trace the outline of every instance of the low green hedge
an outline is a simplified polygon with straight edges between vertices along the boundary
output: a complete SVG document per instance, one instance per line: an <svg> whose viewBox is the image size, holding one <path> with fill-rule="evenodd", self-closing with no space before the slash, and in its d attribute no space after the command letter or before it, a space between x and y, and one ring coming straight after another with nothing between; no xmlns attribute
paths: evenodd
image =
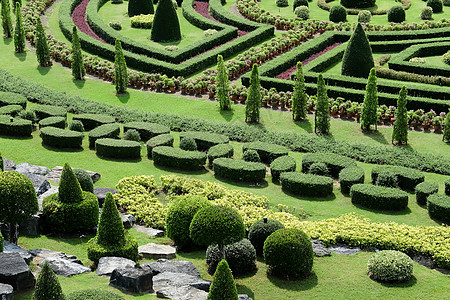
<svg viewBox="0 0 450 300"><path fill-rule="evenodd" d="M41 129L40 132L40 136L42 139L42 143L45 145L57 148L81 148L84 135L82 133L75 131L65 130L60 128L48 126Z"/></svg>
<svg viewBox="0 0 450 300"><path fill-rule="evenodd" d="M170 132L170 128L168 126L162 125L156 123L138 122L130 122L125 124L124 125L124 132L128 131L130 129L134 129L138 131L140 135L141 140L143 141L147 141L152 138L158 135L164 134L168 134Z"/></svg>
<svg viewBox="0 0 450 300"><path fill-rule="evenodd" d="M280 175L285 172L295 172L296 170L296 163L295 159L287 155L278 158L272 161L270 165L270 170L272 177L272 181L277 183L280 179Z"/></svg>
<svg viewBox="0 0 450 300"><path fill-rule="evenodd" d="M266 168L264 164L260 163L243 161L244 160L235 160L231 158L216 158L213 163L213 167L215 175L224 178L236 181L249 182L259 182L264 180L266 172Z"/></svg>
<svg viewBox="0 0 450 300"><path fill-rule="evenodd" d="M449 196L450 196L450 178L448 179L444 182L445 190L445 194Z"/></svg>
<svg viewBox="0 0 450 300"><path fill-rule="evenodd" d="M255 142L247 143L243 145L243 152L244 152L250 149L253 150L257 151L260 158L263 163L269 164L277 158L283 156L288 155L289 150L286 147L275 144L268 143L264 142L257 141Z"/></svg>
<svg viewBox="0 0 450 300"><path fill-rule="evenodd" d="M35 105L30 109L35 112L37 119L40 120L50 117L64 117L65 120L67 116L67 109L63 107L51 105Z"/></svg>
<svg viewBox="0 0 450 300"><path fill-rule="evenodd" d="M409 168L396 166L375 166L372 170L371 175L372 181L375 185L379 172L388 171L396 175L398 179L398 184L400 188L405 190L414 191L417 185L425 180L425 177L423 173L417 170Z"/></svg>
<svg viewBox="0 0 450 300"><path fill-rule="evenodd" d="M1 106L14 105L19 105L24 109L26 108L27 102L27 98L20 94L11 92L4 92L0 91L0 108Z"/></svg>
<svg viewBox="0 0 450 300"><path fill-rule="evenodd" d="M147 148L147 154L148 158L152 158L152 152L153 148L161 146L166 146L173 147L174 138L172 134L162 134L154 137L148 140L146 144Z"/></svg>
<svg viewBox="0 0 450 300"><path fill-rule="evenodd" d="M31 134L33 130L33 126L31 121L18 118L13 118L13 122L12 123L9 115L0 115L0 134L2 135L15 136L31 136Z"/></svg>
<svg viewBox="0 0 450 300"><path fill-rule="evenodd" d="M198 150L201 151L206 151L213 146L220 144L224 144L229 143L229 139L227 136L220 134L208 132L204 132L186 131L188 132L184 132L180 133L180 140L184 138L189 138L187 137L194 139L197 145Z"/></svg>
<svg viewBox="0 0 450 300"><path fill-rule="evenodd" d="M208 161L210 167L213 167L213 163L215 159L220 158L232 158L234 154L234 149L232 145L228 144L219 144L214 146L213 146L209 149L207 153Z"/></svg>
<svg viewBox="0 0 450 300"><path fill-rule="evenodd" d="M0 107L0 115L10 115L14 117L21 111L23 110L23 107L19 105L5 105L7 106Z"/></svg>
<svg viewBox="0 0 450 300"><path fill-rule="evenodd" d="M310 166L314 163L324 163L327 167L331 176L338 179L340 173L344 168L352 166L356 166L356 162L352 159L347 157L332 153L312 153L303 155L302 160L302 172L308 173Z"/></svg>
<svg viewBox="0 0 450 300"><path fill-rule="evenodd" d="M185 170L197 170L203 168L206 162L206 154L202 152L196 151L187 151L177 148L166 146L159 146L152 149L152 154L153 160L155 165L157 165L174 168Z"/></svg>
<svg viewBox="0 0 450 300"><path fill-rule="evenodd" d="M280 180L282 189L286 191L300 196L317 197L326 197L330 196L333 192L333 181L330 177L294 172L285 172L280 175Z"/></svg>
<svg viewBox="0 0 450 300"><path fill-rule="evenodd" d="M360 205L367 208L380 210L393 211L403 210L407 207L408 203L408 194L400 189L377 186L369 184L356 184L351 187L350 192L351 199L353 204Z"/></svg>
<svg viewBox="0 0 450 300"><path fill-rule="evenodd" d="M351 167L347 167L343 169L342 170L339 174L339 181L342 194L349 194L351 189L352 185L360 183L364 183L365 175L364 169L361 168L357 166L353 166Z"/></svg>
<svg viewBox="0 0 450 300"><path fill-rule="evenodd" d="M448 225L450 225L450 197L445 195L433 194L427 198L427 207L429 216L434 219L438 220Z"/></svg>
<svg viewBox="0 0 450 300"><path fill-rule="evenodd" d="M419 205L426 205L427 203L427 198L432 194L433 194L437 193L439 188L439 184L435 182L422 182L415 187L416 200Z"/></svg>
<svg viewBox="0 0 450 300"><path fill-rule="evenodd" d="M111 124L107 124L101 125L93 129L89 132L89 145L90 149L95 147L95 142L97 139L104 138L110 138L114 139L119 137L120 131L120 126L117 124L113 123Z"/></svg>
<svg viewBox="0 0 450 300"><path fill-rule="evenodd" d="M73 116L73 120L80 120L83 124L85 131L89 131L101 125L106 124L113 123L115 122L115 118L111 116L102 114L81 114Z"/></svg>
<svg viewBox="0 0 450 300"><path fill-rule="evenodd" d="M141 152L141 146L139 142L125 140L106 138L102 138L95 141L95 148L97 155L102 156L100 157L135 159L140 158Z"/></svg>
<svg viewBox="0 0 450 300"><path fill-rule="evenodd" d="M66 119L63 117L48 117L39 121L39 128L48 127L48 126L55 127L62 129L64 129L66 124Z"/></svg>
<svg viewBox="0 0 450 300"><path fill-rule="evenodd" d="M107 246L98 244L97 239L98 239L98 235L91 239L88 243L87 250L88 254L88 258L92 261L98 263L101 257L121 257L130 259L136 261L139 259L138 246L137 240L127 232L125 234L125 245L121 246L113 245L115 246Z"/></svg>
<svg viewBox="0 0 450 300"><path fill-rule="evenodd" d="M66 300L124 300L126 299L122 296L114 292L105 290L99 290L92 289L88 290L84 290L70 293L66 296Z"/></svg>

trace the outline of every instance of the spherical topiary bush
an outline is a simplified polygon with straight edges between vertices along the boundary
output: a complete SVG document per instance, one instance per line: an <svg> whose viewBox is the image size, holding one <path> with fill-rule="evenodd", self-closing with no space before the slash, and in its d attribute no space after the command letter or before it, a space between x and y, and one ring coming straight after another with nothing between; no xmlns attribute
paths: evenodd
<svg viewBox="0 0 450 300"><path fill-rule="evenodd" d="M305 20L309 19L310 11L309 13L309 8L306 6L302 6L304 5L297 7L295 10L295 15L303 20Z"/></svg>
<svg viewBox="0 0 450 300"><path fill-rule="evenodd" d="M450 51L446 52L443 56L443 62L448 65L450 65Z"/></svg>
<svg viewBox="0 0 450 300"><path fill-rule="evenodd" d="M358 14L358 23L370 23L372 14L371 13L370 11L366 10L361 10Z"/></svg>
<svg viewBox="0 0 450 300"><path fill-rule="evenodd" d="M446 6L450 6L450 0L443 0L443 5Z"/></svg>
<svg viewBox="0 0 450 300"><path fill-rule="evenodd" d="M331 7L329 15L329 20L336 23L341 22L346 22L347 14L346 9L341 5L337 5Z"/></svg>
<svg viewBox="0 0 450 300"><path fill-rule="evenodd" d="M432 8L432 12L434 13L438 13L442 12L443 8L443 5L442 0L428 0L427 2L427 6Z"/></svg>
<svg viewBox="0 0 450 300"><path fill-rule="evenodd" d="M386 250L378 252L372 255L368 262L368 272L370 277L375 280L385 282L402 282L407 281L411 278L413 270L413 262L411 258L405 254L401 252L392 250Z"/></svg>
<svg viewBox="0 0 450 300"><path fill-rule="evenodd" d="M293 5L293 10L295 13L296 8L302 6L304 6L309 7L309 3L308 0L294 0Z"/></svg>
<svg viewBox="0 0 450 300"><path fill-rule="evenodd" d="M309 173L312 174L316 175L327 176L329 175L329 171L325 163L316 162L318 163L312 163L309 169Z"/></svg>
<svg viewBox="0 0 450 300"><path fill-rule="evenodd" d="M248 149L250 150L246 150L243 154L243 159L244 161L253 162L261 162L260 156L256 150Z"/></svg>
<svg viewBox="0 0 450 300"><path fill-rule="evenodd" d="M73 170L75 175L77 179L80 184L82 190L84 191L93 193L94 189L94 186L92 178L85 170L77 168L74 168Z"/></svg>
<svg viewBox="0 0 450 300"><path fill-rule="evenodd" d="M288 6L288 0L276 0L276 5L279 7L284 7Z"/></svg>
<svg viewBox="0 0 450 300"><path fill-rule="evenodd" d="M140 135L138 131L134 129L130 129L126 131L124 135L124 139L127 140L139 142L141 141Z"/></svg>
<svg viewBox="0 0 450 300"><path fill-rule="evenodd" d="M342 5L348 8L367 8L372 7L374 6L376 1L374 0L342 0L340 1L341 5Z"/></svg>
<svg viewBox="0 0 450 300"><path fill-rule="evenodd" d="M285 228L283 224L277 220L269 219L261 219L252 224L249 230L248 238L254 247L258 255L263 255L263 251L264 243L268 236L269 236L279 229Z"/></svg>
<svg viewBox="0 0 450 300"><path fill-rule="evenodd" d="M182 150L191 151L197 151L197 145L194 139L190 137L185 137L181 139L180 143L180 147Z"/></svg>
<svg viewBox="0 0 450 300"><path fill-rule="evenodd" d="M83 123L79 120L73 120L69 123L68 128L70 130L80 132L84 132L84 127Z"/></svg>
<svg viewBox="0 0 450 300"><path fill-rule="evenodd" d="M433 12L432 8L427 6L428 7L423 8L421 12L420 17L423 20L430 20L432 17Z"/></svg>
<svg viewBox="0 0 450 300"><path fill-rule="evenodd" d="M276 231L267 238L264 244L264 250L263 250L265 262L269 267L269 273L273 275L289 279L302 277L310 274L313 266L313 253L312 244L309 236L299 229L289 228L284 228Z"/></svg>
<svg viewBox="0 0 450 300"><path fill-rule="evenodd" d="M255 249L248 239L244 239L240 241L226 246L225 247L225 257L234 275L241 275L248 274L256 270L256 253ZM206 252L206 261L208 265L208 273L212 275L215 271L219 262L223 259L220 251L217 245L210 245Z"/></svg>
<svg viewBox="0 0 450 300"><path fill-rule="evenodd" d="M211 203L206 197L198 195L180 196L169 205L166 218L166 235L174 241L177 246L181 249L189 247L193 243L190 237L189 228L191 222L195 214L201 209L212 205Z"/></svg>
<svg viewBox="0 0 450 300"><path fill-rule="evenodd" d="M388 11L388 21L391 22L400 23L404 21L405 21L406 16L405 11L402 6L392 6Z"/></svg>
<svg viewBox="0 0 450 300"><path fill-rule="evenodd" d="M380 172L378 176L376 181L376 185L394 188L398 188L398 179L397 175L391 172L387 171L382 171L384 172Z"/></svg>

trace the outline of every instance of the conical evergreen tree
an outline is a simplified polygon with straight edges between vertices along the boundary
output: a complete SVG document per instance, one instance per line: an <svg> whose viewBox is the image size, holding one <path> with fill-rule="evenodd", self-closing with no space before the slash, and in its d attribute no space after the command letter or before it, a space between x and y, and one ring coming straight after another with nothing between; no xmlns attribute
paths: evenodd
<svg viewBox="0 0 450 300"><path fill-rule="evenodd" d="M128 3L128 16L131 17L138 15L145 14L145 15L150 14L154 14L154 11L153 0L129 0Z"/></svg>
<svg viewBox="0 0 450 300"><path fill-rule="evenodd" d="M246 102L246 117L245 121L248 123L259 123L260 117L261 95L261 89L258 70L258 65L255 63L253 66L251 75L250 80L250 86L248 90L248 94Z"/></svg>
<svg viewBox="0 0 450 300"><path fill-rule="evenodd" d="M59 185L58 196L60 202L67 203L77 203L82 201L82 190L80 185L72 169L67 162L63 168Z"/></svg>
<svg viewBox="0 0 450 300"><path fill-rule="evenodd" d="M25 35L24 30L23 19L21 10L21 6L20 2L16 2L16 8L15 12L16 18L16 22L14 32L14 38L15 52L17 53L21 53L25 52Z"/></svg>
<svg viewBox="0 0 450 300"><path fill-rule="evenodd" d="M107 193L103 207L98 228L98 237L97 242L101 245L112 246L114 245L119 246L123 246L125 243L125 232L122 220L114 200L111 193Z"/></svg>
<svg viewBox="0 0 450 300"><path fill-rule="evenodd" d="M370 130L371 125L375 125L375 129L377 129L377 120L378 122L377 113L378 104L377 85L377 80L375 68L372 68L369 75L368 82L366 86L366 91L363 106L361 117L361 128L364 130Z"/></svg>
<svg viewBox="0 0 450 300"><path fill-rule="evenodd" d="M33 295L33 300L61 300L65 299L63 294L62 289L56 275L55 274L48 264L49 263L44 263L41 271L40 272L36 282L35 291Z"/></svg>
<svg viewBox="0 0 450 300"><path fill-rule="evenodd" d="M319 74L317 85L317 101L315 115L315 133L320 134L329 134L330 130L330 115L329 100L327 95L327 91L324 79L322 74Z"/></svg>
<svg viewBox="0 0 450 300"><path fill-rule="evenodd" d="M35 37L36 35L36 51L37 59L41 67L46 67L51 66L51 62L48 44L47 42L47 38L40 18L38 16L37 20L36 31Z"/></svg>
<svg viewBox="0 0 450 300"><path fill-rule="evenodd" d="M154 17L152 25L151 36L151 40L157 42L161 42L176 41L181 39L181 34L179 22L177 14L173 4L171 0L159 0Z"/></svg>
<svg viewBox="0 0 450 300"><path fill-rule="evenodd" d="M84 66L82 54L81 47L77 31L77 27L73 25L72 42L72 62L71 66L73 78L76 80L83 80L86 72Z"/></svg>
<svg viewBox="0 0 450 300"><path fill-rule="evenodd" d="M450 142L450 111L448 111L444 123L443 141L448 142Z"/></svg>
<svg viewBox="0 0 450 300"><path fill-rule="evenodd" d="M223 60L222 55L218 55L217 73L216 80L217 81L216 86L216 91L217 97L219 101L221 111L222 110L231 110L231 103L229 94L230 90L228 75L228 71Z"/></svg>
<svg viewBox="0 0 450 300"><path fill-rule="evenodd" d="M294 121L306 120L306 106L307 96L305 90L305 84L303 72L302 67L302 63L298 61L297 67L294 86L294 90L292 96L292 116Z"/></svg>
<svg viewBox="0 0 450 300"><path fill-rule="evenodd" d="M392 139L392 143L397 142L399 145L407 143L408 127L408 123L407 108L406 109L407 101L407 91L405 86L403 86L400 91L396 109L395 114L396 119L394 123Z"/></svg>
<svg viewBox="0 0 450 300"><path fill-rule="evenodd" d="M2 21L3 33L5 38L9 38L12 37L12 29L13 31L11 16L10 8L10 4L9 0L1 0L1 13Z"/></svg>
<svg viewBox="0 0 450 300"><path fill-rule="evenodd" d="M115 65L114 74L114 80L117 94L124 93L125 93L128 85L128 78L127 67L120 41L116 38L115 47L115 62L114 67Z"/></svg>
<svg viewBox="0 0 450 300"><path fill-rule="evenodd" d="M374 67L374 63L371 48L368 40L363 28L359 22L354 32L349 41L343 57L342 64L342 75L357 77L362 77L367 78L371 69Z"/></svg>
<svg viewBox="0 0 450 300"><path fill-rule="evenodd" d="M217 266L209 292L208 297L207 295L207 300L238 300L239 298L237 292L236 285L230 268L226 260L224 258Z"/></svg>

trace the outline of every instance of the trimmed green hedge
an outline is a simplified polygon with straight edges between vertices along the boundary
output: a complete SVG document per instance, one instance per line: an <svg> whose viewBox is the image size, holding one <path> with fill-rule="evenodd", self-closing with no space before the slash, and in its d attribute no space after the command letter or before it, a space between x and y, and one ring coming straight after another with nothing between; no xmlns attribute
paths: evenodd
<svg viewBox="0 0 450 300"><path fill-rule="evenodd" d="M81 148L84 135L81 132L66 130L60 128L48 126L41 129L40 132L40 136L42 139L42 143L45 145L57 148Z"/></svg>
<svg viewBox="0 0 450 300"><path fill-rule="evenodd" d="M164 134L168 134L170 132L170 128L168 126L162 125L156 123L138 122L131 122L124 124L124 132L128 131L129 129L133 129L137 130L139 134L142 141L147 141L152 138L158 135Z"/></svg>
<svg viewBox="0 0 450 300"><path fill-rule="evenodd" d="M313 153L311 154L307 154L303 155L302 160L302 172L308 173L310 166L314 163L324 163L327 167L331 176L335 178L339 177L339 174L344 168L352 166L356 166L356 162L353 159L343 156L332 153Z"/></svg>
<svg viewBox="0 0 450 300"><path fill-rule="evenodd" d="M449 196L450 196L450 178L448 179L444 182L445 190L445 194Z"/></svg>
<svg viewBox="0 0 450 300"><path fill-rule="evenodd" d="M398 179L398 184L400 188L405 190L414 191L417 185L425 180L425 177L423 173L417 170L409 168L396 166L375 166L372 170L371 175L372 183L375 184L379 173L384 171L388 171L396 175Z"/></svg>
<svg viewBox="0 0 450 300"><path fill-rule="evenodd" d="M445 195L433 194L427 198L427 207L429 215L432 218L440 221L448 225L450 225L450 197Z"/></svg>
<svg viewBox="0 0 450 300"><path fill-rule="evenodd" d="M66 296L66 300L124 300L126 299L122 296L118 294L111 291L90 289L91 290L86 290L74 292L71 293Z"/></svg>
<svg viewBox="0 0 450 300"><path fill-rule="evenodd" d="M263 163L269 164L277 158L283 156L288 155L289 150L286 147L275 144L274 144L258 141L255 142L247 143L243 145L243 153L249 149L257 151L260 158Z"/></svg>
<svg viewBox="0 0 450 300"><path fill-rule="evenodd" d="M108 115L102 114L92 114L86 113L88 114L81 114L75 115L73 116L73 120L78 120L82 122L85 130L89 131L101 125L112 123L116 121L114 117Z"/></svg>
<svg viewBox="0 0 450 300"><path fill-rule="evenodd" d="M270 170L272 177L272 181L277 183L280 179L280 175L285 172L295 172L296 170L296 163L295 159L287 155L278 158L272 161L270 165Z"/></svg>
<svg viewBox="0 0 450 300"><path fill-rule="evenodd" d="M140 158L141 152L141 146L139 142L124 140L115 139L107 138L100 138L95 141L95 148L97 155L102 157L115 158L124 158L135 159Z"/></svg>
<svg viewBox="0 0 450 300"><path fill-rule="evenodd" d="M174 138L172 134L162 134L154 137L148 140L146 144L147 148L147 154L148 158L152 158L152 154L153 148L161 146L166 146L173 147Z"/></svg>
<svg viewBox="0 0 450 300"><path fill-rule="evenodd" d="M87 249L88 253L88 258L93 261L97 263L101 257L122 257L130 259L136 262L139 258L138 251L138 244L137 239L127 232L125 234L125 245L121 246L115 245L111 246L107 246L98 244L98 235L93 238L89 240Z"/></svg>
<svg viewBox="0 0 450 300"><path fill-rule="evenodd" d="M220 144L224 144L229 143L229 138L226 136L221 134L206 132L202 132L186 131L188 132L184 132L180 133L180 140L184 138L189 138L187 137L194 139L197 145L198 150L201 151L206 151L213 146Z"/></svg>
<svg viewBox="0 0 450 300"><path fill-rule="evenodd" d="M316 197L326 197L330 196L333 192L333 181L330 177L294 172L285 172L280 175L280 180L282 189L293 194L301 196Z"/></svg>
<svg viewBox="0 0 450 300"><path fill-rule="evenodd" d="M352 167L347 167L343 169L342 170L339 174L339 181L342 194L349 194L350 192L351 187L355 184L362 183L364 183L365 175L364 169L360 167L356 166L350 166Z"/></svg>
<svg viewBox="0 0 450 300"><path fill-rule="evenodd" d="M118 124L112 123L114 124L107 124L101 125L95 128L89 132L89 145L90 149L95 147L95 142L97 139L106 138L110 138L114 139L119 137L120 131L120 127Z"/></svg>
<svg viewBox="0 0 450 300"><path fill-rule="evenodd" d="M264 180L266 172L266 168L264 164L260 163L243 161L244 160L235 160L231 158L216 158L213 163L213 167L215 175L224 178L236 181L249 182L259 182Z"/></svg>
<svg viewBox="0 0 450 300"><path fill-rule="evenodd" d="M174 168L185 170L195 170L202 169L206 162L206 154L202 152L196 151L187 151L177 148L166 146L159 146L152 149L152 154L153 160L155 165L157 165Z"/></svg>
<svg viewBox="0 0 450 300"><path fill-rule="evenodd" d="M40 120L50 117L64 117L65 120L67 116L67 109L63 107L51 105L35 105L30 109L35 112L37 119Z"/></svg>
<svg viewBox="0 0 450 300"><path fill-rule="evenodd" d="M31 121L18 118L13 118L13 122L12 123L9 115L0 115L0 134L2 135L15 136L31 136L31 134L33 130L33 125Z"/></svg>
<svg viewBox="0 0 450 300"><path fill-rule="evenodd" d="M0 107L0 115L10 115L14 117L21 111L23 110L23 107L19 105L8 105L6 106Z"/></svg>
<svg viewBox="0 0 450 300"><path fill-rule="evenodd" d="M208 161L210 167L213 167L213 163L215 159L220 158L232 158L234 154L234 149L232 145L228 144L219 144L214 146L213 146L209 149L207 153Z"/></svg>
<svg viewBox="0 0 450 300"><path fill-rule="evenodd" d="M222 2L224 0L209 0L209 11L212 17L222 23L230 25L236 27L241 30L249 32L254 30L264 25L251 21L245 18L239 17L224 8Z"/></svg>
<svg viewBox="0 0 450 300"><path fill-rule="evenodd" d="M369 184L356 184L351 187L350 192L351 199L353 204L360 205L367 208L380 210L393 211L403 210L407 208L408 202L408 194L400 189L377 186Z"/></svg>
<svg viewBox="0 0 450 300"><path fill-rule="evenodd" d="M419 205L426 205L427 203L427 198L432 194L433 194L437 193L439 188L439 184L435 182L422 182L415 187L416 200Z"/></svg>
<svg viewBox="0 0 450 300"><path fill-rule="evenodd" d="M48 117L39 121L39 128L48 127L48 126L55 127L62 129L64 129L66 124L66 120L65 117Z"/></svg>
<svg viewBox="0 0 450 300"><path fill-rule="evenodd" d="M14 105L18 105L22 106L23 109L26 109L27 102L27 98L26 98L22 95L16 93L10 92L0 92L0 108L1 106Z"/></svg>

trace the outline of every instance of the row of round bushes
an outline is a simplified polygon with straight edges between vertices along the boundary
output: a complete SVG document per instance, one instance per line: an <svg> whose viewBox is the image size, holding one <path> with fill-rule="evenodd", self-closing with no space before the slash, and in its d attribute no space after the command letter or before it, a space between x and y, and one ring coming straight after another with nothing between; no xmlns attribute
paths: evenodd
<svg viewBox="0 0 450 300"><path fill-rule="evenodd" d="M367 208L373 209L386 210L390 210L394 211L398 210L402 210L406 208L408 204L408 194L405 192L399 189L373 185L369 184L356 184L351 187L350 192L351 199L353 204L360 205Z"/></svg>

